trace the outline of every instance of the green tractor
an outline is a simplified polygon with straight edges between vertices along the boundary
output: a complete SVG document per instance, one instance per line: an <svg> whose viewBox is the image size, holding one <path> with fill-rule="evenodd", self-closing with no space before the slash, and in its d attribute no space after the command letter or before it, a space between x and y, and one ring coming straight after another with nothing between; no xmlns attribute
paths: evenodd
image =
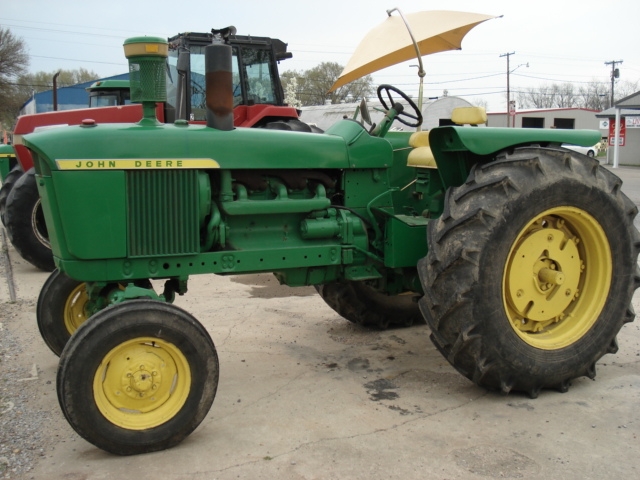
<svg viewBox="0 0 640 480"><path fill-rule="evenodd" d="M101 449L124 455L168 449L189 435L206 416L215 397L219 373L218 355L209 334L191 314L171 304L176 295L186 294L190 275L272 272L283 285L313 286L328 305L347 320L372 328L402 327L426 320L435 346L457 370L480 387L503 392L520 391L536 398L541 389L567 390L573 378L595 375L595 364L604 354L616 352L616 336L623 325L635 319L630 300L640 281L637 264L640 236L632 224L638 208L621 192L621 181L592 158L560 148L561 144L593 145L599 132L445 126L422 132L391 131L395 121L417 128L423 117L411 98L388 84L377 89L386 117L372 129L353 119L343 119L322 134L233 127L233 91L230 47L218 41L205 48L207 125L157 122L155 103L164 101L164 60L168 45L161 39L141 36L124 43L131 73L131 99L143 105L144 118L136 124L99 124L93 121L23 137L35 160L36 178L57 268L42 288L37 307L38 326L46 343L60 358L56 388L63 413L77 433ZM473 108L454 112L453 122L472 125L487 120L483 111ZM164 280L164 287L155 291L150 280Z"/></svg>
<svg viewBox="0 0 640 480"><path fill-rule="evenodd" d="M116 80L108 79L94 82L86 89L89 94L89 108L96 108L112 106L118 106L125 105L130 103L130 85L128 80Z"/></svg>
<svg viewBox="0 0 640 480"><path fill-rule="evenodd" d="M278 71L278 63L292 57L292 53L287 51L287 44L276 38L238 35L234 26L214 30L208 33L186 32L168 38L168 55L165 71L166 100L156 105L158 120L171 124L178 118L194 123L205 123L204 88L204 48L209 44L214 33L222 36L233 48L234 104L234 125L250 128L280 129L309 132L317 129L300 121L298 110L285 104L284 94ZM0 191L0 218L5 226L9 239L21 257L41 270L50 271L55 269L48 233L42 212L33 169L33 160L21 140L24 135L43 129L64 125L78 125L88 118L100 123L129 123L139 121L143 113L140 104L130 104L129 80L101 80L93 83L89 88L89 108L31 114L18 117L13 134L15 145L6 149L13 157L5 159L2 154L4 146L0 146L0 177L2 184Z"/></svg>
<svg viewBox="0 0 640 480"><path fill-rule="evenodd" d="M20 176L20 172L16 171L17 161L16 155L13 146L8 144L0 144L0 181L2 185L0 188L0 220L4 225L4 217L7 199L11 187Z"/></svg>

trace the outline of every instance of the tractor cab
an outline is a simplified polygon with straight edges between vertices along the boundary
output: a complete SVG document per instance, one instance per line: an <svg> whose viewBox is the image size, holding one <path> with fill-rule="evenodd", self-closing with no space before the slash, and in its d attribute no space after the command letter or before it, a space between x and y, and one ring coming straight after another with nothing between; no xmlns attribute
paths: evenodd
<svg viewBox="0 0 640 480"><path fill-rule="evenodd" d="M91 86L86 89L89 94L89 108L104 107L126 105L130 104L130 85L128 80L103 80L94 82Z"/></svg>
<svg viewBox="0 0 640 480"><path fill-rule="evenodd" d="M167 66L167 90L166 121L170 123L178 119L205 123L206 117L205 47L210 46L215 35L221 36L225 43L232 46L232 63L233 103L236 119L246 119L258 112L264 112L273 107L284 105L284 94L278 73L277 62L292 57L291 52L287 52L287 44L278 39L236 35L236 27L229 27L221 30L214 30L210 33L183 33L168 39L169 47Z"/></svg>

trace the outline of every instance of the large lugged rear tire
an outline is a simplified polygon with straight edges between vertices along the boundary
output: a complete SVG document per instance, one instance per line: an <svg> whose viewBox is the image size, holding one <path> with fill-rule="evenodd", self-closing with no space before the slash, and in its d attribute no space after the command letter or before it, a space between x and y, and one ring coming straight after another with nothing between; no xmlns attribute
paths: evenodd
<svg viewBox="0 0 640 480"><path fill-rule="evenodd" d="M67 420L78 434L101 449L121 456L162 450L176 445L189 435L207 415L215 396L219 377L219 362L213 342L204 327L192 316L176 306L150 300L132 300L104 309L82 324L68 342L60 358L57 376L57 390L59 403Z"/></svg>
<svg viewBox="0 0 640 480"><path fill-rule="evenodd" d="M48 271L53 271L55 267L47 230L37 188L34 169L30 169L17 180L7 198L5 214L5 224L9 238L11 242L22 258L41 270Z"/></svg>
<svg viewBox="0 0 640 480"><path fill-rule="evenodd" d="M474 166L466 184L448 190L443 215L428 225L429 253L417 266L425 291L420 307L432 331L431 340L455 368L478 385L508 393L512 390L524 391L535 398L542 387L566 391L572 379L582 376L595 377L595 364L603 355L617 351L616 336L624 323L633 321L635 315L630 303L634 290L640 285L640 275L636 262L640 247L640 235L632 224L638 208L620 191L621 181L591 158L562 151L539 148L524 148L500 156L492 163Z"/></svg>
<svg viewBox="0 0 640 480"><path fill-rule="evenodd" d="M378 292L363 282L336 282L328 284L316 286L316 289L324 301L335 311L340 315L351 322L368 328L385 329L391 327L405 327L424 322L419 308L412 295L399 295L391 296Z"/></svg>

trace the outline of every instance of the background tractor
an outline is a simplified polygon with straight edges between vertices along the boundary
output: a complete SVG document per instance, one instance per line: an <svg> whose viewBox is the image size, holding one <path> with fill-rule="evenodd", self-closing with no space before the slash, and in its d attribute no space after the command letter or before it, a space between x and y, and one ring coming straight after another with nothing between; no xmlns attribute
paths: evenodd
<svg viewBox="0 0 640 480"><path fill-rule="evenodd" d="M12 244L23 258L42 270L51 271L54 267L49 236L42 212L36 186L31 155L22 143L22 136L41 129L64 125L78 125L88 118L100 123L136 122L143 116L140 104L129 104L129 82L109 80L94 83L89 89L89 107L102 107L89 111L85 109L50 112L19 117L14 130L15 155L18 161L7 174L0 192L0 213ZM234 87L233 95L234 109L234 126L281 129L310 132L313 128L298 120L299 115L295 108L286 106L278 71L278 62L292 56L284 42L273 38L236 35L235 26L217 30L232 48ZM177 34L168 39L169 49L165 75L166 100L156 104L158 120L172 124L176 119L183 119L196 124L205 122L204 88L204 48L211 43L212 33L189 33Z"/></svg>
<svg viewBox="0 0 640 480"><path fill-rule="evenodd" d="M132 101L142 103L143 119L133 124L104 124L94 122L27 135L23 140L34 159L38 187L57 268L41 288L36 319L45 342L60 358L56 388L63 413L78 434L104 450L125 455L164 449L181 442L204 419L215 397L219 373L218 356L208 333L191 314L171 304L176 294L185 295L190 275L273 272L281 283L291 286L313 285L328 305L349 321L373 328L404 326L426 319L434 345L459 372L479 386L503 392L521 391L533 398L544 388L566 391L574 378L595 375L595 363L605 354L617 351L616 337L623 324L635 319L630 300L640 281L637 263L640 235L633 225L637 207L621 192L621 180L589 157L560 148L561 144L593 145L599 132L447 126L416 133L389 131L395 121L417 128L422 120L420 111L409 97L391 85L380 85L377 94L387 115L370 130L356 120L342 120L320 135L276 130L234 128L234 93L232 47L217 39L203 49L205 124L194 125L179 117L171 125L157 120L157 102L165 102L164 69L168 46L161 38L141 37L128 40L123 47L130 63ZM475 125L487 118L483 110L473 108L454 111L453 122Z"/></svg>
<svg viewBox="0 0 640 480"><path fill-rule="evenodd" d="M130 85L128 80L103 80L94 82L91 86L86 89L89 94L89 108L96 108L112 106L117 106L130 104Z"/></svg>

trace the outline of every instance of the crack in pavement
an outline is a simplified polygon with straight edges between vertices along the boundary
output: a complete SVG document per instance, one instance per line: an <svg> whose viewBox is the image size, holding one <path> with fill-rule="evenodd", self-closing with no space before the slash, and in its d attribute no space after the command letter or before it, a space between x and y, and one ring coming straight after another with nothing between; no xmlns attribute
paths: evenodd
<svg viewBox="0 0 640 480"><path fill-rule="evenodd" d="M240 463L219 469L195 472L189 473L189 478L194 478L194 476L210 475L212 473L220 473L227 472L233 469L255 464L268 460L273 460L299 451L305 448L321 444L338 440L350 440L362 437L366 437L399 429L410 424L436 416L463 408L480 399L488 395L490 392L484 392L458 405L438 410L430 413L420 414L413 418L392 425L386 428L378 428L371 431L357 434L324 438L312 441L304 442L293 448L287 451L261 458ZM278 390L287 387L285 385ZM263 398L267 398L273 395L269 395Z"/></svg>

